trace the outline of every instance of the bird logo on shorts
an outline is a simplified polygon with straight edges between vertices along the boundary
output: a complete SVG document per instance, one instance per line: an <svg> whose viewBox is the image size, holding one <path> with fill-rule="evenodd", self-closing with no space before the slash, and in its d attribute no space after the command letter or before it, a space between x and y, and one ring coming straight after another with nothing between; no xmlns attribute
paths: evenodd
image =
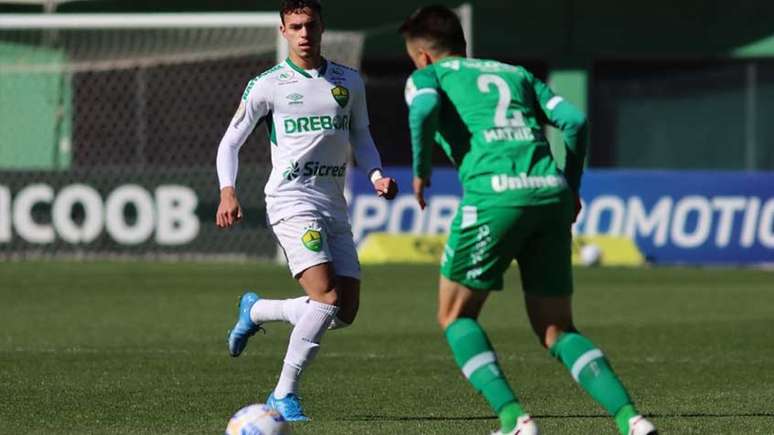
<svg viewBox="0 0 774 435"><path fill-rule="evenodd" d="M304 246L308 249L314 252L320 252L322 248L322 240L321 233L319 230L312 228L307 228L304 234L302 235L301 240Z"/></svg>
<svg viewBox="0 0 774 435"><path fill-rule="evenodd" d="M331 93L336 101L342 108L346 106L349 100L349 90L342 86L338 85L331 89Z"/></svg>

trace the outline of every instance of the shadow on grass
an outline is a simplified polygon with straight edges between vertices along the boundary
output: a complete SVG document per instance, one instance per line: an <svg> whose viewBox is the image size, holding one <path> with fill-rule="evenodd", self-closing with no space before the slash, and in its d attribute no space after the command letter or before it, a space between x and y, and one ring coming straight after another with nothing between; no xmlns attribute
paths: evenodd
<svg viewBox="0 0 774 435"><path fill-rule="evenodd" d="M340 420L346 421L361 422L380 421L459 421L496 420L497 416L457 416L453 417L439 416L397 416L375 415L354 415ZM774 412L744 413L646 413L645 416L651 418L722 418L745 417L774 417ZM531 416L536 419L579 419L598 418L607 419L612 417L605 415L593 414L560 415L554 414L536 414Z"/></svg>

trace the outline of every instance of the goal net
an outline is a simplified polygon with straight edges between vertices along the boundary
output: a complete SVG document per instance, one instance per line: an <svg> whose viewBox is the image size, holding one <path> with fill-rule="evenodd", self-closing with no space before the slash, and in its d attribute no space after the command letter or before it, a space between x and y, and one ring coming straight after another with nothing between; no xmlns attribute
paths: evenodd
<svg viewBox="0 0 774 435"><path fill-rule="evenodd" d="M214 164L216 148L248 81L287 56L287 49L278 33L279 17L276 13L224 13L216 14L120 14L0 15L0 256L71 255L234 255L250 257L274 257L275 244L264 222L263 185L270 171L269 146L263 125L252 135L240 153L240 198L247 219L237 229L220 233L213 228L218 195ZM324 33L324 55L332 60L359 68L364 35L356 32L328 32Z"/></svg>

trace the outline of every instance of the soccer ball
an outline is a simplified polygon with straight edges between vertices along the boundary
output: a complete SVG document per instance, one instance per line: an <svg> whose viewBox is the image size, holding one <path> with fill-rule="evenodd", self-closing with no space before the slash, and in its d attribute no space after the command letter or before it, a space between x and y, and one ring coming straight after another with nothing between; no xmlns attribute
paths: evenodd
<svg viewBox="0 0 774 435"><path fill-rule="evenodd" d="M596 244L588 243L581 247L580 253L581 261L584 266L597 266L601 264L602 258L602 251Z"/></svg>
<svg viewBox="0 0 774 435"><path fill-rule="evenodd" d="M290 433L290 428L288 424L280 413L267 405L263 404L253 404L245 407L241 409L230 419L224 435L285 435Z"/></svg>

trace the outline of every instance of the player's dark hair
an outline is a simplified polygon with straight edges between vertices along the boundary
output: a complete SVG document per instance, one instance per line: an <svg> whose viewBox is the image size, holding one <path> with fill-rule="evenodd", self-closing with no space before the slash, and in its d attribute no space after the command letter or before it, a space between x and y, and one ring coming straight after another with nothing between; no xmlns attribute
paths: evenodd
<svg viewBox="0 0 774 435"><path fill-rule="evenodd" d="M318 16L322 17L322 8L320 2L317 0L282 0L279 11L282 22L284 25L284 15L303 11L303 9L308 8L318 14Z"/></svg>
<svg viewBox="0 0 774 435"><path fill-rule="evenodd" d="M466 43L462 27L458 16L448 7L441 5L430 5L419 9L409 16L399 28L399 32L408 40L421 39L429 43L431 50L451 52L466 52Z"/></svg>

